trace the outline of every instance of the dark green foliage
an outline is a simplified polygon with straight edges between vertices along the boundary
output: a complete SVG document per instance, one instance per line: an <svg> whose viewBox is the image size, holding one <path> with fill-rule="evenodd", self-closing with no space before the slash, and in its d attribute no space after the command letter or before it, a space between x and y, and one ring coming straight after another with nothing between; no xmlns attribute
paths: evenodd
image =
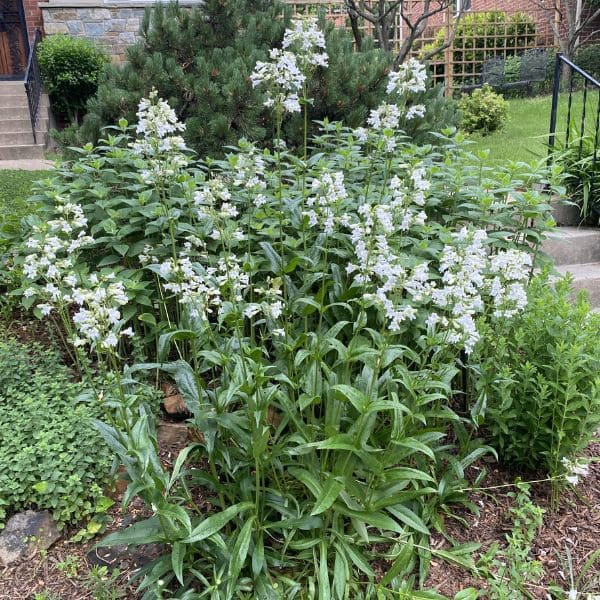
<svg viewBox="0 0 600 600"><path fill-rule="evenodd" d="M470 132L481 131L484 135L502 128L508 116L508 103L501 95L493 91L489 85L485 84L481 88L475 89L471 95L463 94L459 103L459 107L462 112L462 121L461 125L464 130Z"/></svg>
<svg viewBox="0 0 600 600"><path fill-rule="evenodd" d="M592 44L581 48L577 52L576 57L574 62L582 69L587 72L595 78L600 79L600 44Z"/></svg>
<svg viewBox="0 0 600 600"><path fill-rule="evenodd" d="M587 446L600 422L600 353L598 349L598 332L600 317L590 311L589 303L581 294L574 304L569 281L564 279L551 286L546 275L534 278L529 291L529 304L524 314L512 321L500 322L482 332L485 340L472 360L479 374L475 381L478 397L473 411L476 416L484 416L483 422L501 458L510 463L536 469L541 467L553 474L561 472L561 457L574 458Z"/></svg>
<svg viewBox="0 0 600 600"><path fill-rule="evenodd" d="M133 122L138 102L154 88L174 107L180 119L186 123L185 141L201 155L221 156L225 146L234 145L243 137L258 143L269 143L273 136L270 110L263 106L264 98L262 89L253 89L249 77L257 61L266 59L270 48L279 46L290 17L281 4L262 1L218 2L213 0L191 10L181 8L178 4L158 5L152 13L147 11L141 27L142 40L128 50L129 61L121 68L113 66L107 69L96 95L88 104L88 113L81 128L64 131L57 139L63 145L97 141L102 127L114 123L122 116ZM315 99L309 110L309 123L326 119L339 120L350 126L362 125L371 110L383 102L391 58L366 39L361 52L355 52L351 35L346 31L322 22L325 27L330 66L317 72L311 81L308 95ZM456 110L435 91L427 94L433 104L425 123L407 123L407 134L411 136L456 124ZM289 146L301 147L303 143L303 115L296 115L284 123L283 134ZM314 124L311 133L317 132Z"/></svg>
<svg viewBox="0 0 600 600"><path fill-rule="evenodd" d="M40 346L26 346L11 340L0 342L0 528L6 514L29 508L49 509L60 523L77 521L95 512L97 502L102 498L102 485L106 482L111 462L108 451L91 424L90 419L105 414L99 405L79 403L76 399L82 390L81 384L73 382L69 370L61 362L57 353Z"/></svg>
<svg viewBox="0 0 600 600"><path fill-rule="evenodd" d="M267 59L268 49L281 40L285 26L280 6L267 1L243 0L238 2L210 0L190 10L173 3L156 6L152 12L146 11L140 30L141 40L128 49L128 61L122 68L114 67L107 69L95 97L88 104L88 114L78 135L80 141L96 140L101 127L115 122L122 116L134 122L138 102L154 88L170 103L186 126L186 142L202 155L220 153L223 145L234 144L241 136L260 141L271 134L267 125L262 93L253 89L249 78L256 61Z"/></svg>
<svg viewBox="0 0 600 600"><path fill-rule="evenodd" d="M96 91L100 74L108 60L108 56L92 42L83 38L76 38L60 34L47 37L39 45L38 58L44 83L49 93L53 109L59 118L76 122L87 101Z"/></svg>

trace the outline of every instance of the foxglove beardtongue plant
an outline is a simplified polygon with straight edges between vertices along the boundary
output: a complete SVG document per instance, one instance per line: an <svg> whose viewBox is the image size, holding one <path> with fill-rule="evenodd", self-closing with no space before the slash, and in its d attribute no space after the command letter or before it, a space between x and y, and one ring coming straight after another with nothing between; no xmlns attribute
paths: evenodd
<svg viewBox="0 0 600 600"><path fill-rule="evenodd" d="M136 133L144 136L130 143L130 147L136 155L145 160L147 164L146 168L141 169L140 176L145 180L157 178L160 180L170 176L189 163L189 159L184 152L188 150L182 137L176 134L185 130L185 124L178 121L177 115L167 102L158 97L158 92L154 89L148 97L141 100L138 107Z"/></svg>
<svg viewBox="0 0 600 600"><path fill-rule="evenodd" d="M282 45L284 49L294 51L299 67L304 74L308 74L311 69L318 67L328 67L328 56L325 51L326 45L324 34L319 30L316 18L308 18L304 19L297 19L292 22L292 28L285 31Z"/></svg>
<svg viewBox="0 0 600 600"><path fill-rule="evenodd" d="M390 73L386 91L388 95L395 94L402 96L412 93L422 92L426 90L427 75L426 66L414 58L409 58L406 62L401 65L398 70Z"/></svg>
<svg viewBox="0 0 600 600"><path fill-rule="evenodd" d="M302 88L306 78L298 66L295 55L291 52L273 48L270 52L270 62L258 61L252 74L251 79L253 87L265 86L267 99L264 103L265 106L284 112L301 112L299 93Z"/></svg>
<svg viewBox="0 0 600 600"><path fill-rule="evenodd" d="M122 315L120 309L128 304L129 300L122 282L116 281L113 273L100 276L92 273L89 278L89 285L84 288L74 288L72 297L74 302L80 306L79 310L73 315L72 320L79 334L72 340L75 347L89 345L92 350L105 351L114 351L118 345L120 337L130 337L134 335L131 327L123 328Z"/></svg>

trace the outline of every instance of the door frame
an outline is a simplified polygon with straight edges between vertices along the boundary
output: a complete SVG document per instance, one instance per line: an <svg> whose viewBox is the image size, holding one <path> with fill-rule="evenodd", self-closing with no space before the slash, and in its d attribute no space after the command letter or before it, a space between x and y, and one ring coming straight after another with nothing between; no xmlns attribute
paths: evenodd
<svg viewBox="0 0 600 600"><path fill-rule="evenodd" d="M24 79L29 57L30 48L27 24L26 20L23 0L13 0L16 1L19 18L19 22L18 26L20 29L24 40L23 49L25 56L25 71L21 74L4 75L0 73L0 81L20 81Z"/></svg>

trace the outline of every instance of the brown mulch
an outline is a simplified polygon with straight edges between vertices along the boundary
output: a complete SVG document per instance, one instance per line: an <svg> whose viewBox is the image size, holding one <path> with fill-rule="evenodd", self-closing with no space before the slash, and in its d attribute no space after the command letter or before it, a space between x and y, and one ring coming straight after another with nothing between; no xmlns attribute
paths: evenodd
<svg viewBox="0 0 600 600"><path fill-rule="evenodd" d="M540 581L533 583L528 590L534 598L547 599L550 585L556 585L566 590L570 589L569 571L566 567L567 547L571 555L574 575L576 579L591 555L600 548L600 462L590 462L590 474L574 489L566 489L560 494L559 506L553 511L550 505L550 486L547 481L531 485L532 502L544 509L543 524L538 532L532 548L531 558L540 561L544 571ZM454 519L446 519L446 536L460 543L474 542L482 545L474 560L485 553L495 541L502 547L513 526L509 510L514 500L508 495L512 487L501 487L496 489L471 492L469 497L480 509L480 515L475 515L463 510L456 510L457 514L467 522L467 526ZM459 591L470 586L479 589L485 589L485 582L476 580L464 569L435 559L426 585L451 597ZM508 468L496 467L491 469L483 485L490 488L513 483L519 474ZM600 593L600 558L586 574L587 593ZM591 458L600 458L600 441L591 444L585 454ZM443 536L437 534L431 542L436 548L448 548L449 544Z"/></svg>

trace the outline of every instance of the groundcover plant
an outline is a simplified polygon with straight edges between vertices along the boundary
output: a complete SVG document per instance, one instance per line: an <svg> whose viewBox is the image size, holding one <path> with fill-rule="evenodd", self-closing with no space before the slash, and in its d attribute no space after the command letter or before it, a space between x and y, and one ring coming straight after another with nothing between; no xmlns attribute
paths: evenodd
<svg viewBox="0 0 600 600"><path fill-rule="evenodd" d="M527 301L526 288L545 229L552 224L545 198L531 186L545 179L524 163L492 171L469 152L456 132L442 132L437 147L412 145L398 129L399 117L421 118L427 107L412 104L411 95L426 89L426 68L412 60L389 75L388 100L370 115L368 128L353 130L327 121L297 155L288 151L278 136L285 114L307 108L306 80L328 61L323 39L313 20L302 20L286 32L282 49L273 49L268 62L257 64L252 84L264 87L274 117L274 151L260 151L244 140L221 161L194 161L180 136L183 127L168 104L154 94L140 102L136 132L122 121L98 148L84 147L80 158L59 170L39 198L48 212L30 220L31 235L14 267L22 270L24 302L42 315L58 315L75 347L96 357L96 366L114 371L115 388L103 392L116 408L112 424L96 424L132 478L123 505L138 495L154 515L103 541L107 544L163 542L165 553L140 573L145 598L435 598L436 594L414 591L424 582L432 556L471 567L471 545L441 550L430 547L430 531L443 529L443 515L466 500L465 468L491 450L474 437L456 391L460 361L480 342L477 321L507 320L524 310ZM165 471L158 457L153 415L134 395L137 381L153 376L172 377L186 400L196 441L180 454L171 473Z"/></svg>

